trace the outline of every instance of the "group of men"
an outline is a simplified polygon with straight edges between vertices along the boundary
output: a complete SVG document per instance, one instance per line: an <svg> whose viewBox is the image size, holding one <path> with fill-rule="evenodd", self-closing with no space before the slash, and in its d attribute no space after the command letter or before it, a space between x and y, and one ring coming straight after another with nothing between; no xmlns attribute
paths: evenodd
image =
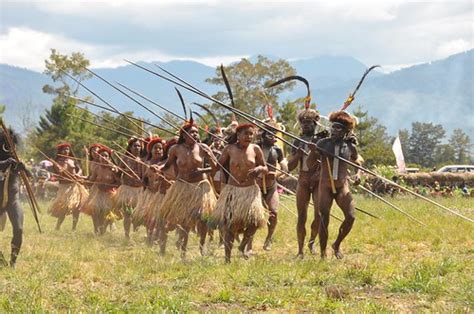
<svg viewBox="0 0 474 314"><path fill-rule="evenodd" d="M67 215L72 214L74 230L81 212L92 217L95 233L101 235L119 219L123 219L125 236L129 238L131 228L136 229L141 225L145 226L150 244L158 241L161 254L165 254L168 233L174 230L178 233L177 247L185 258L189 234L194 231L198 235L201 254L205 254L204 249L207 235L217 230L225 251L225 261L230 262L234 242L242 234L238 249L246 259L252 251L253 237L258 229L267 226L267 233L263 248L270 251L278 220L279 196L277 186L277 176L299 168L296 196L298 215L297 227L298 257L303 258L308 206L311 199L314 205L314 214L308 246L311 252L315 254L314 242L319 234L321 259L326 257L330 208L334 199L346 216L340 227L338 236L332 247L337 258L342 258L340 244L353 227L355 206L349 188L347 164L337 157L341 157L354 162L361 162L356 147L357 142L352 132L356 120L345 111L334 112L328 117L332 124L329 131L316 132L320 117L316 110L306 108L297 116L302 132L299 140L295 140L287 161L276 141L278 126L270 121L266 128L260 128L255 124L232 124L226 137L217 126L205 142L200 140L198 127L192 119L182 126L177 136L167 141L158 137L146 139L132 137L123 152L113 150L103 144L91 144L87 152L88 174L84 175L70 144L62 143L57 146L57 155L52 161L59 180L59 191L49 210L50 214L57 218L56 230L60 227ZM0 213L6 211L13 226L12 251L10 265L14 265L21 246L23 215L18 199L18 171L25 168L21 162L14 160L4 139L0 137L0 187L2 191ZM361 180L356 173L355 184Z"/></svg>

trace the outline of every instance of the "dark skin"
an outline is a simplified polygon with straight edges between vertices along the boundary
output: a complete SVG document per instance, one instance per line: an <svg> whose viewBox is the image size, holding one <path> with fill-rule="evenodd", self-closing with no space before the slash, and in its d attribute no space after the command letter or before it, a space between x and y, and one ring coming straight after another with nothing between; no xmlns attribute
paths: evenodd
<svg viewBox="0 0 474 314"><path fill-rule="evenodd" d="M265 176L265 184L267 189L266 193L263 189L263 182L261 178L257 178L258 185L259 185L263 194L264 203L269 212L268 230L263 249L269 251L271 248L272 238L275 231L278 219L278 213L279 197L276 187L277 171L269 171ZM274 134L267 132L263 132L261 147L264 155L265 161L275 167L279 163L282 170L287 171L288 170L286 165L283 161L283 156L281 150L275 145L276 141L276 138ZM250 242L247 248L250 252L252 249L252 242Z"/></svg>
<svg viewBox="0 0 474 314"><path fill-rule="evenodd" d="M321 214L320 239L321 258L325 260L328 235L328 230L330 215L330 209L334 200L344 213L344 220L340 226L338 235L336 240L332 245L336 258L341 259L343 255L340 249L341 243L351 230L355 219L355 204L350 192L348 180L349 176L347 163L341 162L339 164L338 175L337 179L331 180L327 159L332 172L333 163L333 159L326 151L334 154L337 144L340 148L339 156L354 162L357 160L358 155L356 147L352 142L345 137L348 135L348 130L336 124L332 125L330 138L320 140L317 144L311 147L312 151L315 155L319 155L321 163L321 173L319 187L319 201L318 205ZM356 185L360 183L360 171L358 171L354 179ZM331 181L334 183L335 192L334 194Z"/></svg>
<svg viewBox="0 0 474 314"><path fill-rule="evenodd" d="M0 195L0 215L6 213L11 223L13 235L11 242L11 253L10 266L14 268L16 264L17 257L21 248L23 237L23 211L20 205L19 194L20 175L19 175L20 171L26 170L28 177L32 177L31 173L27 170L22 162L17 162L12 156L10 152L4 150L5 146L0 143L0 171L3 173L10 169L10 177L7 191L8 195L8 201L5 207L2 208L1 205L4 201L2 192ZM0 180L0 187L3 192L5 182L5 178L2 175L2 180Z"/></svg>
<svg viewBox="0 0 474 314"><path fill-rule="evenodd" d="M237 132L237 143L226 146L219 161L221 165L228 166L228 169L234 178L229 177L228 184L239 187L248 187L256 184L256 179L259 174L266 175L268 171L261 148L258 145L252 144L255 132L254 128L246 128ZM234 240L237 235L230 228L224 227L225 257L226 264L231 261L231 253ZM245 248L252 239L257 229L255 225L250 225L245 229L243 238L239 246L239 250L244 258L248 258Z"/></svg>
<svg viewBox="0 0 474 314"><path fill-rule="evenodd" d="M110 190L114 186L118 186L120 183L120 174L119 169L111 164L110 156L108 152L104 151L97 156L99 161L94 169L94 171L91 175L89 180L94 182L99 190L105 192ZM91 218L93 219L94 229L95 233L101 235L105 233L106 227L103 215L95 215Z"/></svg>
<svg viewBox="0 0 474 314"><path fill-rule="evenodd" d="M306 234L306 224L308 207L311 197L314 205L314 219L311 225L311 231L310 240L308 244L310 251L314 253L314 241L318 234L320 222L320 214L317 206L318 202L319 164L308 163L304 153L304 145L295 140L295 145L301 147L293 151L288 160L288 170L292 171L299 165L300 167L297 190L296 191L296 202L298 214L297 228L298 250L297 257L302 258L305 256L303 251ZM302 119L300 122L302 133L301 138L312 143L317 139L314 135L316 128L316 121L312 119Z"/></svg>
<svg viewBox="0 0 474 314"><path fill-rule="evenodd" d="M58 150L58 156L54 165L54 169L60 176L58 180L60 184L70 184L71 180L66 179L73 177L77 179L81 178L82 171L75 163L74 159L65 156L70 156L71 152L70 147L66 146ZM77 225L79 218L80 210L78 208L72 211L73 221L72 231L76 230ZM56 230L60 230L60 228L65 219L66 215L65 215L58 218L56 226Z"/></svg>
<svg viewBox="0 0 474 314"><path fill-rule="evenodd" d="M129 158L124 158L125 166L124 164L122 168L131 175L122 174L122 184L134 187L141 187L142 185L141 176L142 178L142 167L140 155L142 150L142 145L140 141L136 139L129 147ZM130 213L124 210L124 225L125 237L130 238L131 217ZM129 168L132 170L130 172Z"/></svg>
<svg viewBox="0 0 474 314"><path fill-rule="evenodd" d="M206 162L210 164L212 168L216 168L216 159L210 148L206 144L200 143L198 128L193 125L187 132L183 132L184 143L175 145L170 149L168 158L161 170L165 171L171 167L173 167L176 174L176 180L182 180L191 183L195 183L207 179L207 173L211 172L211 168L204 167ZM190 229L184 226L179 229L179 244L182 258L185 258L189 233ZM204 255L204 246L208 230L207 224L203 221L197 222L197 229L200 239L199 245L201 254Z"/></svg>
<svg viewBox="0 0 474 314"><path fill-rule="evenodd" d="M154 193L159 193L159 168L156 166L162 164L163 152L163 143L155 143L151 148L151 157L149 161L148 160L149 167L145 167L143 180L146 184L146 189ZM155 227L155 223L151 223L145 227L147 227L147 236L148 244L152 244L153 240L153 232Z"/></svg>

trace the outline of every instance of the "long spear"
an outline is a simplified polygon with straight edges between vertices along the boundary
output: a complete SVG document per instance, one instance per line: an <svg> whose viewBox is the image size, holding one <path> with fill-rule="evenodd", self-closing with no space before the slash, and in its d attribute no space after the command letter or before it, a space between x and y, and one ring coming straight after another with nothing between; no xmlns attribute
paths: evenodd
<svg viewBox="0 0 474 314"><path fill-rule="evenodd" d="M352 162L340 156L336 156L332 153L319 147L318 150L325 153L334 158L336 158L360 170L370 174L411 194L424 200L432 204L457 216L470 222L474 222L474 220L450 209L445 206L423 196L400 185L390 180ZM240 115L245 116L246 119L251 119L247 117L252 116L237 109L233 108L206 94L197 88L186 82L185 84L193 87L186 86L160 74L132 62L124 60L144 70L160 77L174 84L182 87L214 102L229 110L233 111ZM300 141L301 142L307 144L313 144L303 139L302 139L297 136L285 131L281 130L282 133ZM268 124L253 117L254 120L254 121L270 127ZM185 82L185 81L172 74L181 82ZM276 137L282 139L277 134ZM275 132L267 131L273 134Z"/></svg>
<svg viewBox="0 0 474 314"><path fill-rule="evenodd" d="M39 207L35 197L32 189L29 183L27 174L25 168L20 171L20 176L26 189L28 196L29 203L35 220L38 227L39 232L42 233L41 227L39 221L38 213L39 211ZM21 162L16 151L15 145L11 136L10 132L0 117L0 123L3 130L4 136L10 149L10 151L14 159L19 163Z"/></svg>
<svg viewBox="0 0 474 314"><path fill-rule="evenodd" d="M183 121L186 121L186 119L179 115L171 111L165 107L159 104L151 99L140 93L118 82L115 82L123 88L141 98L154 105L175 117ZM218 137L203 128L199 126L198 127L199 129L209 134L214 137Z"/></svg>
<svg viewBox="0 0 474 314"><path fill-rule="evenodd" d="M104 117L102 117L86 109L81 107L76 107L79 109L92 115L97 118L106 122L118 128L119 129L125 130L127 132L132 132L130 129L123 126ZM133 132L133 134L139 137L141 136L141 135L135 132Z"/></svg>
<svg viewBox="0 0 474 314"><path fill-rule="evenodd" d="M96 97L112 109L114 112L119 113L119 111L113 106L108 102L95 93L81 82L75 78L64 71L60 71L63 73L78 84L79 85L85 89L90 93ZM141 130L146 134L147 132L141 125L137 123L130 119L128 119L129 121L130 122Z"/></svg>
<svg viewBox="0 0 474 314"><path fill-rule="evenodd" d="M214 98L206 94L200 90L183 80L165 70L163 70L180 81L187 85L184 85L160 74L137 64L127 60L125 61L159 77L199 95L216 103L231 111L236 114L243 118L249 122L255 124L260 123L259 127L263 130L275 134L269 130L274 127L238 109L225 104ZM291 147L295 149L299 148L284 138L277 136L278 138ZM285 131L281 130L282 133L289 135ZM307 155L309 153L303 152ZM160 69L164 69L160 67ZM294 135L290 135L294 137Z"/></svg>
<svg viewBox="0 0 474 314"><path fill-rule="evenodd" d="M112 84L91 70L87 68L83 67L85 69L90 73L98 78L122 94L136 103L141 107L148 111L150 113L159 118L164 122L181 132L181 131L189 136L193 141L199 145L201 144L193 138L188 132L178 126L175 125L157 114L142 104L137 100L123 91ZM218 165L219 165L221 169L228 174L231 178L237 182L239 182L224 166L220 164L218 160L214 157L214 161Z"/></svg>
<svg viewBox="0 0 474 314"><path fill-rule="evenodd" d="M157 125L126 114L120 112L115 110L111 110L111 109L94 103L80 98L70 96L69 98L75 99L76 100L93 106L106 111L118 114L119 115L128 119L130 119L141 122L149 126L151 126L172 135L177 135L171 131L168 130ZM78 106L81 104L76 104L74 105Z"/></svg>

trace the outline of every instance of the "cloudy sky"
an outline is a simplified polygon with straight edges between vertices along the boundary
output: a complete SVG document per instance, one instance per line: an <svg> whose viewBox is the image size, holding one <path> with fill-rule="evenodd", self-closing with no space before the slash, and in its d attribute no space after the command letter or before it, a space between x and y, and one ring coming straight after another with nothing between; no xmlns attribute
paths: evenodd
<svg viewBox="0 0 474 314"><path fill-rule="evenodd" d="M165 61L173 59L191 59L210 65L235 61L242 57L258 54L265 54L291 59L307 58L323 55L338 55L351 56L367 64L383 64L386 71L409 65L437 60L474 47L473 20L473 0L433 1L408 1L394 0L372 1L294 1L172 0L42 0L35 1L11 0L0 0L0 62L41 71L51 48L55 48L63 54L81 50L92 63L93 67L115 67L123 64L123 58L147 61Z"/></svg>

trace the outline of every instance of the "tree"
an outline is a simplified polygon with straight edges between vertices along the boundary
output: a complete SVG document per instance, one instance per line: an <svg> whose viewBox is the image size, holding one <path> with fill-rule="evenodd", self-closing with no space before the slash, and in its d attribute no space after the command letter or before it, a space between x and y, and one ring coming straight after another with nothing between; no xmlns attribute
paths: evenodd
<svg viewBox="0 0 474 314"><path fill-rule="evenodd" d="M436 147L435 152L435 158L436 166L439 167L444 165L453 163L455 159L455 151L451 145L447 144L441 144Z"/></svg>
<svg viewBox="0 0 474 314"><path fill-rule="evenodd" d="M367 111L363 111L360 106L355 108L353 115L358 118L359 122L355 130L357 136L359 141L359 147L360 153L364 159L367 166L380 165L393 165L395 162L395 158L392 152L391 147L393 139L387 135L386 127L378 123L378 119L369 116Z"/></svg>
<svg viewBox="0 0 474 314"><path fill-rule="evenodd" d="M60 85L55 87L50 85L43 86L43 92L56 96L50 109L46 110L45 114L40 117L39 123L34 133L29 138L34 145L50 156L55 154L54 144L63 141L70 141L73 145L73 150L80 151L82 143L90 143L93 139L94 131L91 125L78 119L93 120L92 116L88 113L80 110L76 108L77 101L69 97L78 95L79 84L71 81L65 73L74 77L80 82L87 79L91 76L85 69L89 64L89 62L82 53L72 53L71 56L62 55L53 48L49 59L45 60L45 65L46 69L44 73L50 76L54 82L60 83Z"/></svg>
<svg viewBox="0 0 474 314"><path fill-rule="evenodd" d="M415 163L420 165L423 167L432 167L436 165L435 154L435 150L445 135L445 131L441 125L435 125L432 123L413 122L411 134L409 139L408 150L410 159L409 162Z"/></svg>
<svg viewBox="0 0 474 314"><path fill-rule="evenodd" d="M6 108L5 105L1 105L0 103L0 118L2 116L5 111Z"/></svg>
<svg viewBox="0 0 474 314"><path fill-rule="evenodd" d="M453 150L454 155L453 161L459 164L467 164L471 162L470 155L470 150L471 146L470 137L466 134L460 129L455 129L452 134L449 140L449 144L450 144Z"/></svg>
<svg viewBox="0 0 474 314"><path fill-rule="evenodd" d="M274 82L284 77L295 74L295 71L286 60L273 61L263 56L258 55L256 64L245 58L239 62L226 67L225 72L233 93L236 108L258 117L262 118L266 117L264 106L269 103L272 104L275 113L279 111L278 99L278 95L294 86L294 81L268 89L263 87L270 82ZM230 112L217 104L212 104L211 107L216 116L226 124L229 122ZM219 66L216 70L216 77L206 79L206 82L217 85L225 86ZM213 97L227 104L231 104L227 91L217 92Z"/></svg>

